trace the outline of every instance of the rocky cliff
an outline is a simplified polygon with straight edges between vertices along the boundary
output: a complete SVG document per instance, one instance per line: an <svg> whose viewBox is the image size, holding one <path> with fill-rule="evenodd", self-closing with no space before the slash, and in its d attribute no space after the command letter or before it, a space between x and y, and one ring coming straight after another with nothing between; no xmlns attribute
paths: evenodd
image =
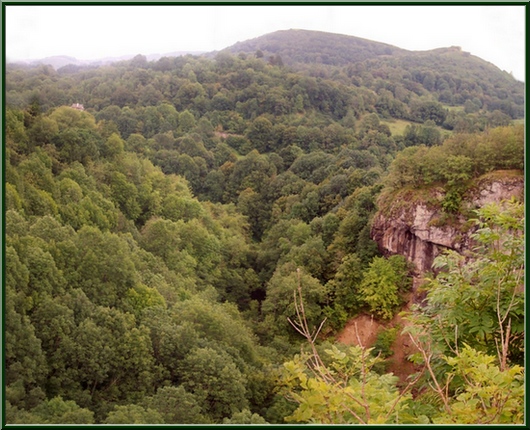
<svg viewBox="0 0 530 430"><path fill-rule="evenodd" d="M434 189L420 197L412 191L397 193L391 203L386 203L387 207L381 208L372 221L371 238L376 241L381 252L385 255L401 254L414 264L417 276L430 270L434 259L443 249L451 249L461 252L470 248L472 231L466 216L461 214L449 217L443 214L439 204L444 195L443 191ZM524 185L524 178L520 173L516 174L509 172L495 172L478 179L465 195L462 205L462 214L478 208L492 202L500 202L514 196L519 199L523 199Z"/></svg>

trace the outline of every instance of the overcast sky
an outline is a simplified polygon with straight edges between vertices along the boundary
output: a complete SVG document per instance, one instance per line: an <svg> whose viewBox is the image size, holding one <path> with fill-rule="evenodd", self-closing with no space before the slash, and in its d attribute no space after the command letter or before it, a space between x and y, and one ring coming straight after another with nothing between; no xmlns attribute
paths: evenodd
<svg viewBox="0 0 530 430"><path fill-rule="evenodd" d="M237 42L257 37L271 32L293 28L324 31L355 36L389 44L409 50L425 50L456 45L476 56L480 57L513 74L518 80L525 80L525 6L320 6L180 6L176 5L156 6L76 6L26 6L8 5L6 9L6 56L9 61L42 58L55 55L66 55L86 60L125 55L168 53L178 51L207 51L220 50Z"/></svg>

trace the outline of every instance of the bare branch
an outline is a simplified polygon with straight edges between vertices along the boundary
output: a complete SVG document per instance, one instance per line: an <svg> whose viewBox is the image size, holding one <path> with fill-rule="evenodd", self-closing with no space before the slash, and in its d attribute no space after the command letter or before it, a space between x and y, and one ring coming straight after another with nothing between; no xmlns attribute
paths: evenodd
<svg viewBox="0 0 530 430"><path fill-rule="evenodd" d="M401 398L416 384L424 373L425 369L424 367L418 374L415 379L409 382L405 388L401 391L399 396L396 399L392 405L392 406L386 416L386 419L388 419L394 410Z"/></svg>
<svg viewBox="0 0 530 430"><path fill-rule="evenodd" d="M357 413L343 403L341 403L341 406L349 412L362 424L367 424Z"/></svg>
<svg viewBox="0 0 530 430"><path fill-rule="evenodd" d="M312 333L310 332L306 317L302 294L302 289L300 277L300 270L297 268L298 280L298 288L293 292L294 302L297 320L287 319L294 329L307 340L311 348L311 354L308 358L306 363L309 368L315 377L320 378L328 384L342 388L342 393L346 396L363 410L364 414L360 414L343 402L341 404L342 408L349 413L362 424L366 424L370 419L371 413L366 390L368 382L368 374L370 370L367 365L367 357L368 351L363 345L357 324L355 324L355 333L361 352L361 399L351 393L348 387L348 375L342 373L339 368L336 373L332 373L330 369L324 364L316 348L316 341L327 318L322 321L317 329ZM420 378L424 371L424 368L421 373L402 390L399 395L393 403L390 410L387 414L387 418L394 412L397 405L402 398ZM336 379L340 377L343 379Z"/></svg>
<svg viewBox="0 0 530 430"><path fill-rule="evenodd" d="M444 404L445 411L450 414L451 412L449 405L449 398L447 390L448 390L449 380L447 382L445 386L445 390L441 387L437 378L431 365L432 352L427 353L427 349L422 345L420 341L416 341L413 336L409 332L409 336L414 345L415 345L422 355L424 359L425 365L433 382L435 386L431 388L438 393Z"/></svg>

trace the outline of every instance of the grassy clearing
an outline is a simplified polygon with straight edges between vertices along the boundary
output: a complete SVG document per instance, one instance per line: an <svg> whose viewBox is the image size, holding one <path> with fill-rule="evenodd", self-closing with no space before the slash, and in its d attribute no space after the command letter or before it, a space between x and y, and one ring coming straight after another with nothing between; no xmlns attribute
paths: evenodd
<svg viewBox="0 0 530 430"><path fill-rule="evenodd" d="M381 121L381 123L387 125L391 132L392 136L404 135L405 130L406 126L411 125L422 126L422 124L404 120L398 119L386 119ZM441 133L444 139L451 135L451 132L439 126L435 126Z"/></svg>
<svg viewBox="0 0 530 430"><path fill-rule="evenodd" d="M388 126L393 136L396 135L403 135L406 127L408 125L414 124L412 122L404 120L398 119L394 119L392 120L381 120L381 124L382 123Z"/></svg>
<svg viewBox="0 0 530 430"><path fill-rule="evenodd" d="M460 105L458 106L443 105L443 108L448 110L451 111L464 111L464 107Z"/></svg>

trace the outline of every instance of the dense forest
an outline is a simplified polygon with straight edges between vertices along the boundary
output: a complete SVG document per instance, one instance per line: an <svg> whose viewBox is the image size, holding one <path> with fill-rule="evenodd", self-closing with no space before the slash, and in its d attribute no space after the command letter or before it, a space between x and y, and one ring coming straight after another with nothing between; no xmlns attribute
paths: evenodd
<svg viewBox="0 0 530 430"><path fill-rule="evenodd" d="M475 229L476 246L467 257L450 251L436 260L437 276L426 277L427 300L408 315L407 331L418 352L409 358L418 368L406 383L387 372L394 329L382 332L373 348L338 344L335 337L351 317L364 313L386 322L401 310L412 287L412 266L401 256L383 257L370 236L370 222L376 211L401 190L436 187L446 194L439 210L449 219L460 211L464 192L485 174L501 170L521 175L524 168L523 84L489 64L455 48L416 53L362 39L291 30L239 44L224 51L202 56L165 57L151 62L142 55L106 66L27 66L8 64L5 71L4 234L5 271L4 324L5 409L7 424L113 424L458 423L522 423L524 391L523 347L524 207L516 200L464 214Z"/></svg>

